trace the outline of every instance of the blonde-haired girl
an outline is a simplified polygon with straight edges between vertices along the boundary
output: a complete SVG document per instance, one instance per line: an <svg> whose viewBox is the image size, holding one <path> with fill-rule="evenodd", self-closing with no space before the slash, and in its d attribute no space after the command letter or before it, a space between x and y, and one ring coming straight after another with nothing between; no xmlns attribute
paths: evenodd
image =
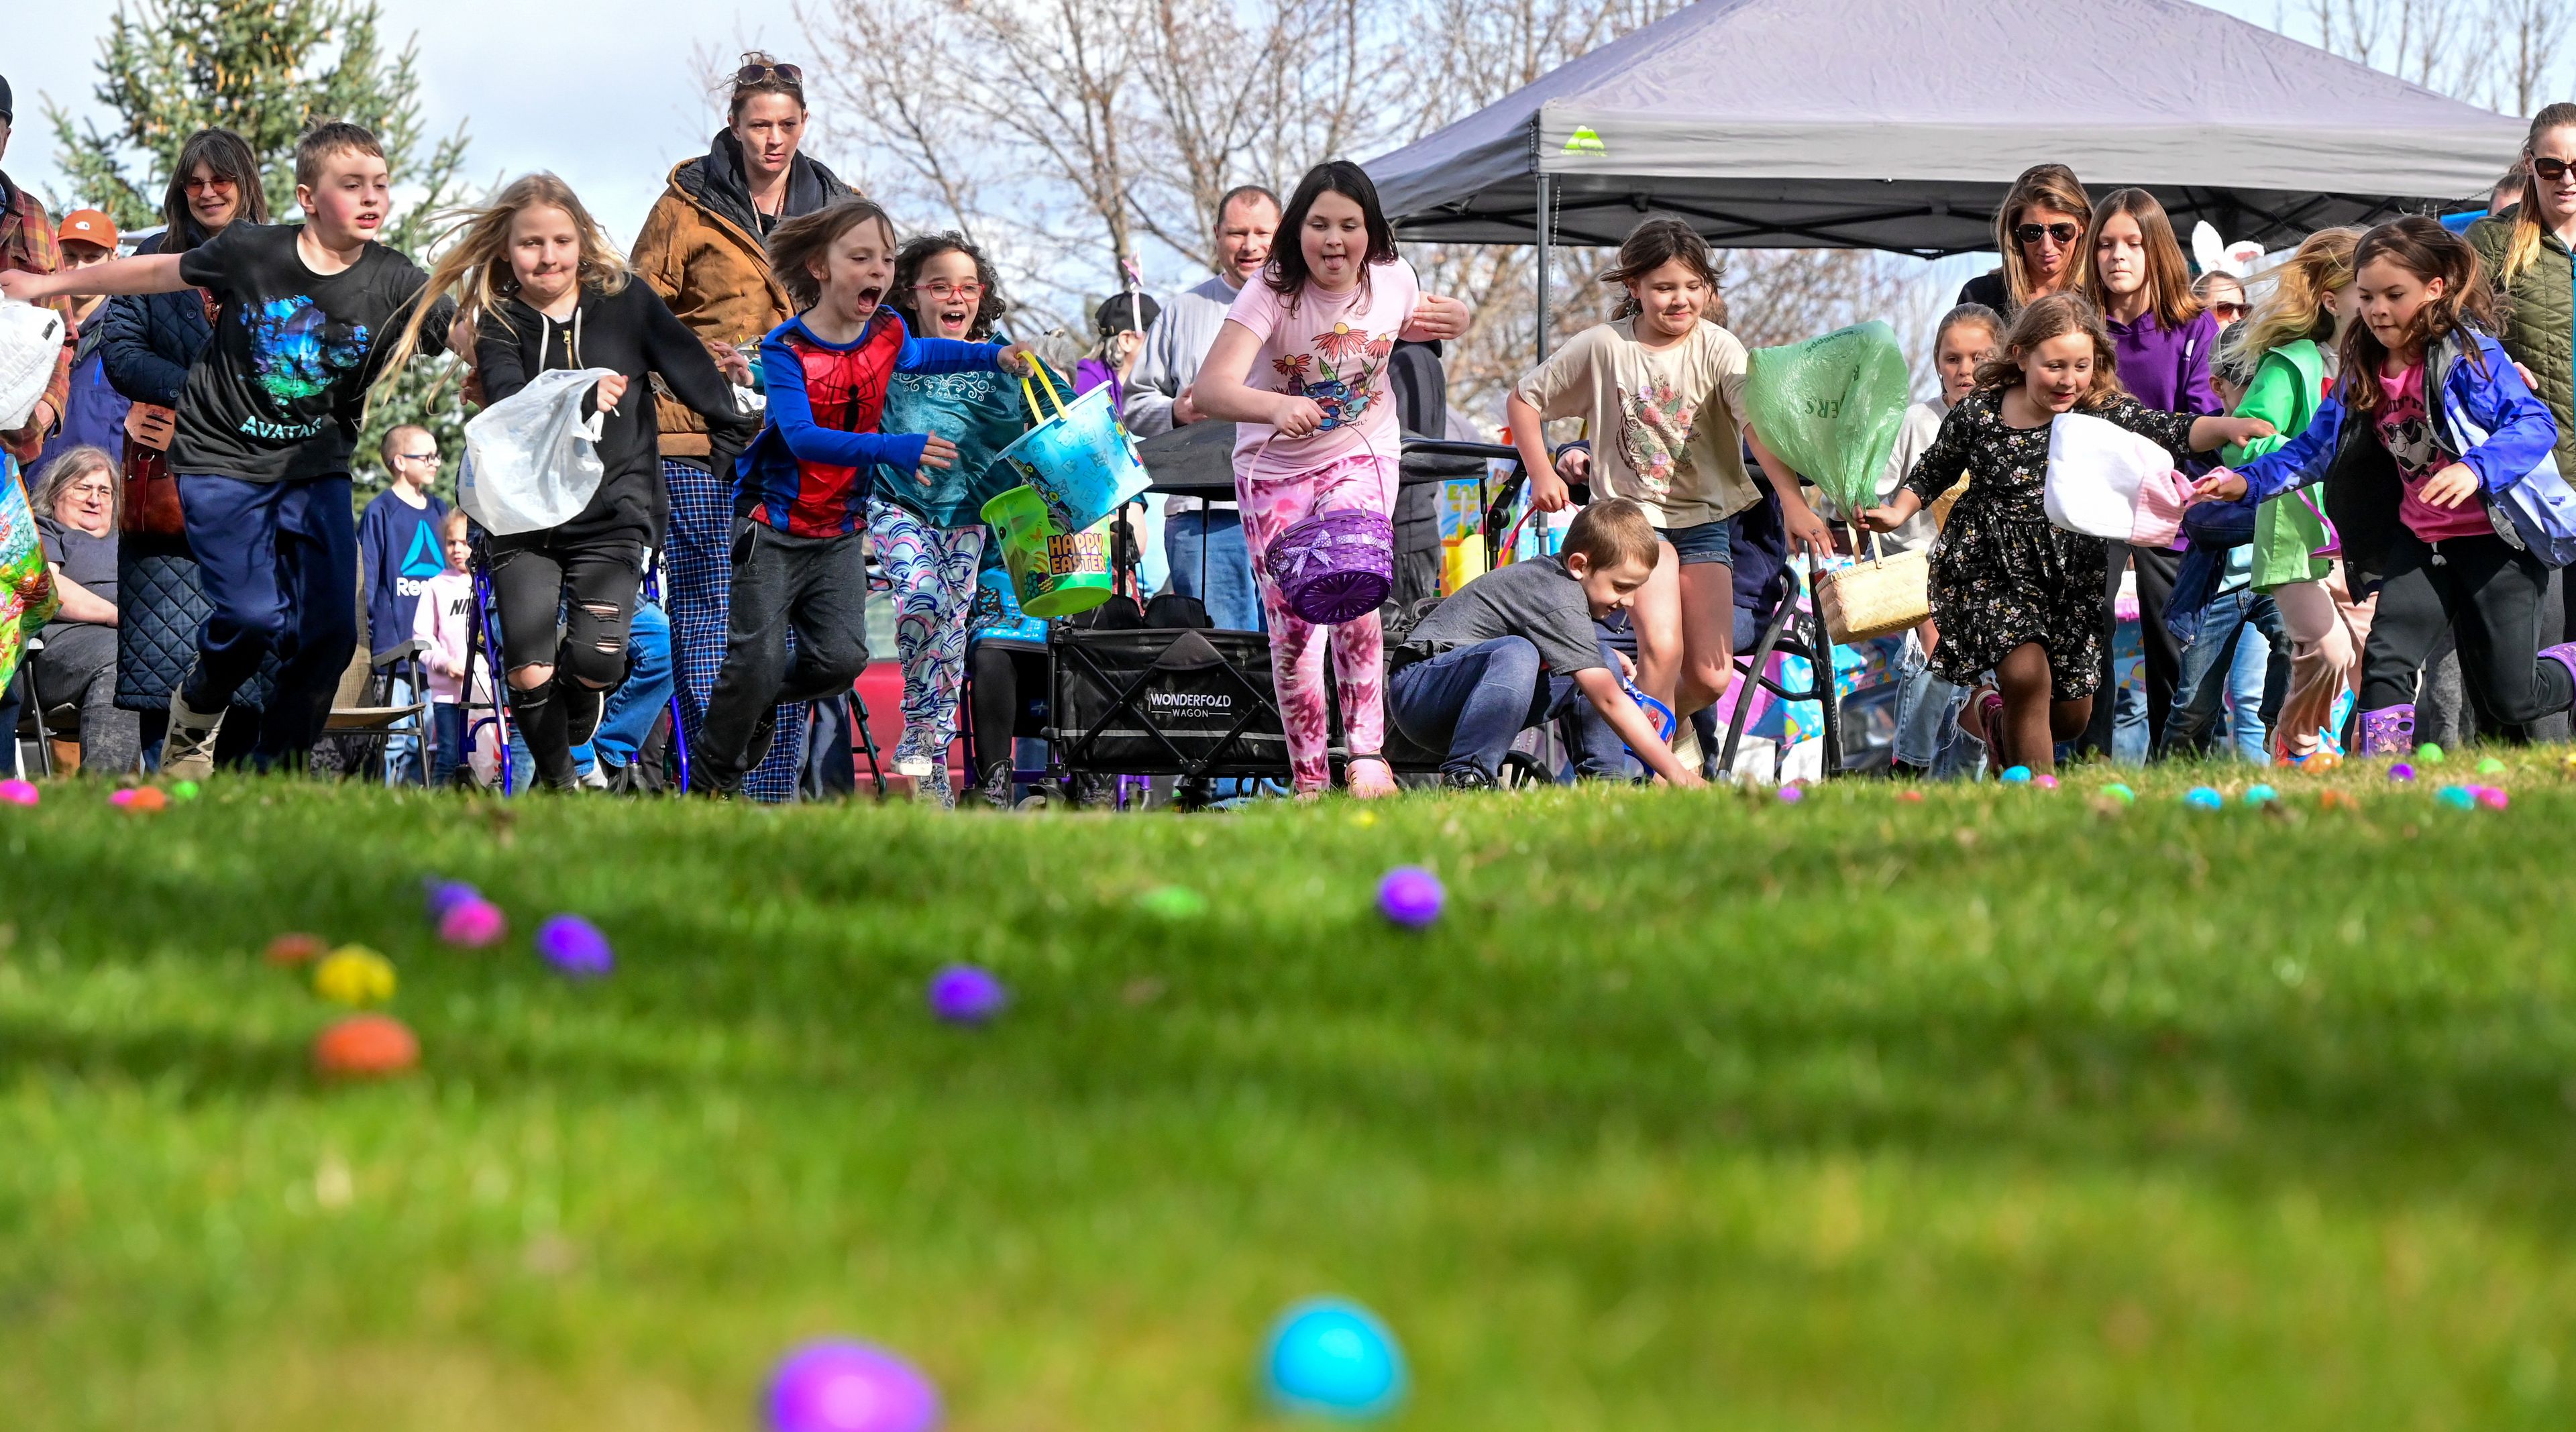
<svg viewBox="0 0 2576 1432"><path fill-rule="evenodd" d="M2471 225L2465 235L2494 279L2502 318L2497 335L2506 354L2529 374L2534 391L2558 423L2555 460L2562 473L2576 473L2576 312L2569 295L2576 290L2576 104L2561 102L2544 107L2533 119L2517 165L2515 199L2511 206Z"/></svg>
<svg viewBox="0 0 2576 1432"><path fill-rule="evenodd" d="M486 402L504 402L547 369L607 368L586 407L606 416L596 446L605 474L589 505L571 520L553 528L488 538L485 550L498 611L512 714L545 783L561 790L577 784L572 748L587 741L598 724L606 690L620 680L646 552L658 543L668 515L658 456L658 425L650 374L713 429L749 436L755 426L739 413L727 375L649 285L633 282L626 264L567 185L549 173L516 179L488 207L466 214L429 278L430 293L456 293ZM413 350L421 320L418 308L397 342L387 373Z"/></svg>
<svg viewBox="0 0 2576 1432"><path fill-rule="evenodd" d="M2047 519L2044 496L2053 419L2080 410L2141 434L2181 456L2269 432L2261 422L2149 410L2122 389L2102 319L2079 294L2055 294L2023 307L1997 355L1979 367L1976 388L1953 407L1891 502L1861 515L1878 532L1894 531L1967 473L1970 479L1933 550L1929 597L1941 638L1932 662L1945 679L1970 685L1992 670L2001 690L1978 690L1960 723L1990 749L1997 766L2024 766L2036 774L2054 770L2054 742L2071 739L2086 727L2103 666L2105 546L2101 539L2056 528Z"/></svg>
<svg viewBox="0 0 2576 1432"><path fill-rule="evenodd" d="M2336 347L2352 311L2357 230L2338 228L2312 234L2270 276L2270 289L2223 345L2218 365L2245 385L2235 413L2267 420L2277 435L2223 450L2230 466L2267 454L2308 428L2336 372ZM2274 748L2282 760L2299 763L2320 748L2338 699L2358 678L2360 638L2332 593L2334 537L2323 515L2322 495L2314 490L2287 494L2264 503L2257 512L2252 571L2253 589L2273 595L2292 646L2292 684L2274 724Z"/></svg>

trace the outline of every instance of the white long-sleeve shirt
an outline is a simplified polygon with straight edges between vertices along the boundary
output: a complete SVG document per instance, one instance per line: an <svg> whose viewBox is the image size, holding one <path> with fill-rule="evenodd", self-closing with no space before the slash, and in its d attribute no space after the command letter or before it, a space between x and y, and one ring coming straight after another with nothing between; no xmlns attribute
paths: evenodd
<svg viewBox="0 0 2576 1432"><path fill-rule="evenodd" d="M1121 419L1130 433L1141 439L1173 430L1172 409L1180 391L1194 382L1240 290L1223 275L1212 275L1203 282L1179 294L1164 305L1145 337L1144 345L1127 384ZM1166 514L1197 510L1197 499L1173 496L1166 504Z"/></svg>

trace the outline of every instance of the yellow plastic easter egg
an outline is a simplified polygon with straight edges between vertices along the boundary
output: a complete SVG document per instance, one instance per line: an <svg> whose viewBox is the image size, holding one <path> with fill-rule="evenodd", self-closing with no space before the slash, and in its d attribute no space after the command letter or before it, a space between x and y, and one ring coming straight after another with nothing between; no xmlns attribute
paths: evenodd
<svg viewBox="0 0 2576 1432"><path fill-rule="evenodd" d="M340 947L317 964L312 982L316 993L324 998L347 1006L362 1006L382 1003L392 999L396 988L395 970L389 961L371 949L355 944Z"/></svg>

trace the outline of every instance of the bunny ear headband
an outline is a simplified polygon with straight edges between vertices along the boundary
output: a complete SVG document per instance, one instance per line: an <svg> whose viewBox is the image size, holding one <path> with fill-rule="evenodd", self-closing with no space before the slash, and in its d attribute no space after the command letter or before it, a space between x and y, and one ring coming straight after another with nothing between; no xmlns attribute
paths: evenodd
<svg viewBox="0 0 2576 1432"><path fill-rule="evenodd" d="M2193 254L2198 268L2204 273L2227 273L2241 280L2250 276L2266 251L2261 244L2252 240L2224 241L2215 227L2204 220L2196 223L2192 235Z"/></svg>

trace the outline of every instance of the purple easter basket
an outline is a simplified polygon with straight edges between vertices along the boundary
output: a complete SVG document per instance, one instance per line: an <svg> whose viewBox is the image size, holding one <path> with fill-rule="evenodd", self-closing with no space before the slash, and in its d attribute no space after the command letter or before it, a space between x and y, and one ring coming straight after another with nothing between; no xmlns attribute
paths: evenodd
<svg viewBox="0 0 2576 1432"><path fill-rule="evenodd" d="M1339 509L1315 514L1287 528L1265 553L1265 566L1290 609L1302 619L1320 625L1339 625L1377 610L1392 590L1393 532L1389 517L1367 509Z"/></svg>

